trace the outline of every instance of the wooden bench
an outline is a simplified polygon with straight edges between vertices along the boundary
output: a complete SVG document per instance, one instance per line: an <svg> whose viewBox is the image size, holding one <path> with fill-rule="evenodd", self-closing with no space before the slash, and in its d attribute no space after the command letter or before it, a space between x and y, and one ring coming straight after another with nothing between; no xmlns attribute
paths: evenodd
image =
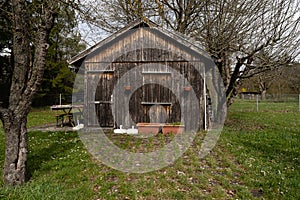
<svg viewBox="0 0 300 200"><path fill-rule="evenodd" d="M63 127L65 119L65 116L68 114L63 113L65 114L60 114L56 115L56 126L59 127Z"/></svg>
<svg viewBox="0 0 300 200"><path fill-rule="evenodd" d="M65 120L64 123L64 124L68 124L72 126L73 128L75 125L73 119L73 114L72 113L66 114Z"/></svg>

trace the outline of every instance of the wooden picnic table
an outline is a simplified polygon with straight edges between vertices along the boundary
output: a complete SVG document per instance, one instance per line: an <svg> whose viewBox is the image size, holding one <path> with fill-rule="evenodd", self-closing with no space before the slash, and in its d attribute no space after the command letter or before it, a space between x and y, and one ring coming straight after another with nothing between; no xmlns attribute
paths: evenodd
<svg viewBox="0 0 300 200"><path fill-rule="evenodd" d="M74 127L76 123L77 125L80 123L80 119L83 119L83 105L74 105L68 104L66 105L56 105L50 106L51 111L52 110L63 111L63 113L59 114L56 115L56 126L60 126L62 127L66 125L69 125ZM77 109L77 112L74 112L74 109Z"/></svg>

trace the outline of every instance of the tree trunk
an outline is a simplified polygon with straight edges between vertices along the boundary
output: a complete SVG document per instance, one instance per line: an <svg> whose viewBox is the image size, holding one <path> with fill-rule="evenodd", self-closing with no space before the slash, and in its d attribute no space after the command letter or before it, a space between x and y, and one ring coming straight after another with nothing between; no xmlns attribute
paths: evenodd
<svg viewBox="0 0 300 200"><path fill-rule="evenodd" d="M5 161L3 171L3 178L5 183L9 185L18 185L26 181L26 172L27 150L27 137L26 120L26 116L15 116L16 113L12 112L7 112L3 119L3 123L5 131L6 146L5 157Z"/></svg>
<svg viewBox="0 0 300 200"><path fill-rule="evenodd" d="M3 178L5 183L9 185L17 185L25 182L26 178L27 143L26 119L30 107L32 96L24 94L29 79L31 64L30 30L28 30L30 26L29 15L27 11L26 3L21 1L13 0L11 5L13 12L11 19L13 23L13 47L12 51L13 65L12 69L13 69L12 79L10 91L8 108L4 108L0 109L1 113L1 119L4 125L6 144L5 159L3 171Z"/></svg>
<svg viewBox="0 0 300 200"><path fill-rule="evenodd" d="M13 70L8 107L4 108L0 105L0 118L3 123L5 134L6 143L5 160L3 171L3 179L6 184L11 185L18 185L24 183L26 180L27 143L27 127L26 129L27 118L31 105L33 97L42 80L48 45L49 34L54 24L55 11L51 1L44 1L48 3L42 4L44 9L41 10L41 16L39 16L39 21L34 28L36 28L36 32L32 32L30 17L34 17L29 12L27 1L12 0L12 8L13 14L11 19L13 23L13 47L12 51L13 57ZM35 55L32 57L32 52Z"/></svg>
<svg viewBox="0 0 300 200"><path fill-rule="evenodd" d="M261 93L261 100L266 100L266 94L267 90L262 90Z"/></svg>
<svg viewBox="0 0 300 200"><path fill-rule="evenodd" d="M262 76L259 76L259 88L261 95L261 100L265 100L266 98L266 93L268 88L267 87L267 83L263 80Z"/></svg>

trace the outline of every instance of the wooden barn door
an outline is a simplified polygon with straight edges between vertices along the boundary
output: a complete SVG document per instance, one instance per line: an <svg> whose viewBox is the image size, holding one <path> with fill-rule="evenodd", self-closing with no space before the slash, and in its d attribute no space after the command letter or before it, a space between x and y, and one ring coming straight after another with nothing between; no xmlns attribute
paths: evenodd
<svg viewBox="0 0 300 200"><path fill-rule="evenodd" d="M142 95L142 103L144 115L143 122L160 123L166 123L170 122L171 118L172 93L168 87L171 87L172 82L171 79L171 73L162 71L150 72L145 71L143 74L144 84Z"/></svg>
<svg viewBox="0 0 300 200"><path fill-rule="evenodd" d="M97 88L95 99L96 112L98 119L99 125L102 127L112 127L114 126L114 122L112 112L112 93L114 85L114 73L110 71L109 71L101 73L101 77Z"/></svg>

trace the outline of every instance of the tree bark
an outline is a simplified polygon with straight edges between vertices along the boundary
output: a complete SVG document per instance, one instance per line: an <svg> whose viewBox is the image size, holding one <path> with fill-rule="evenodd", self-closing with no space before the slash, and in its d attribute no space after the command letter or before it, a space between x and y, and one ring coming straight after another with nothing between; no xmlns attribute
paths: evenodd
<svg viewBox="0 0 300 200"><path fill-rule="evenodd" d="M2 120L5 132L6 146L4 167L3 170L3 178L5 183L11 185L17 185L25 182L26 178L27 145L26 119L30 106L30 102L25 101L29 98L24 98L23 92L26 86L27 77L30 65L31 50L30 43L29 15L26 11L26 3L13 0L12 3L12 8L13 14L11 19L13 23L13 70L11 88L10 87L9 105L7 109L1 109Z"/></svg>
<svg viewBox="0 0 300 200"><path fill-rule="evenodd" d="M42 80L47 52L49 34L54 24L55 11L53 8L51 3L45 3L41 14L34 27L36 31L32 37L32 27L33 19L28 10L26 1L12 0L12 9L13 13L12 17L13 27L13 69L12 80L8 105L8 108L4 108L0 106L0 117L3 123L5 134L6 143L5 159L3 171L3 179L6 184L11 185L18 185L24 183L26 180L27 144L27 130L26 126L27 120L27 116L30 110L33 97ZM32 53L34 53L33 59L31 59Z"/></svg>
<svg viewBox="0 0 300 200"><path fill-rule="evenodd" d="M26 120L26 116L15 116L16 113L11 112L7 112L4 116L3 125L4 123L5 137L6 141L5 162L3 170L3 178L5 183L9 185L18 185L26 181L26 172L27 150L27 137Z"/></svg>

